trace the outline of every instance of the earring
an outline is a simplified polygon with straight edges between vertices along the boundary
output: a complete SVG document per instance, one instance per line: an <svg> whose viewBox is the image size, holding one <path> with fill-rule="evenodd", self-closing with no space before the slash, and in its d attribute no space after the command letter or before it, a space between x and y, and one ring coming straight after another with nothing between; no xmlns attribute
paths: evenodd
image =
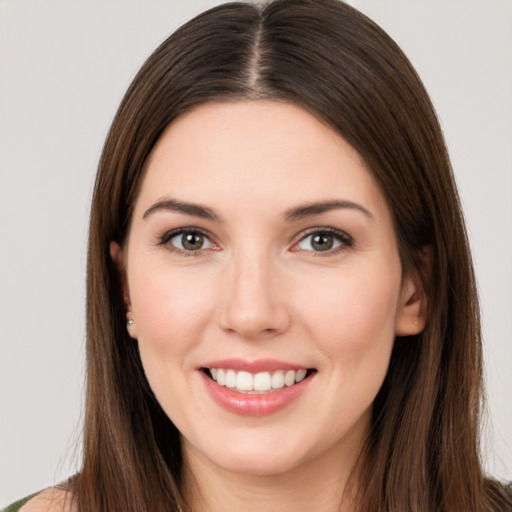
<svg viewBox="0 0 512 512"><path fill-rule="evenodd" d="M128 333L131 338L135 338L134 327L134 320L130 317L128 317L126 322L126 326Z"/></svg>

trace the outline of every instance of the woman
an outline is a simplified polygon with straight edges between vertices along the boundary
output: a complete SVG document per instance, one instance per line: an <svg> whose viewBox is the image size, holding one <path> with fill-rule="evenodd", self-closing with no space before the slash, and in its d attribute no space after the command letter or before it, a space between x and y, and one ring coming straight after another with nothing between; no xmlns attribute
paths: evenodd
<svg viewBox="0 0 512 512"><path fill-rule="evenodd" d="M263 7L235 3L208 11L181 28L153 53L132 83L113 122L100 163L92 207L88 257L87 342L88 373L83 468L62 490L54 489L29 501L22 510L48 506L54 510L300 510L510 510L512 502L500 484L484 479L478 455L478 425L481 396L481 353L476 292L461 211L439 125L419 78L399 49L378 27L351 8L336 1L277 0Z"/></svg>

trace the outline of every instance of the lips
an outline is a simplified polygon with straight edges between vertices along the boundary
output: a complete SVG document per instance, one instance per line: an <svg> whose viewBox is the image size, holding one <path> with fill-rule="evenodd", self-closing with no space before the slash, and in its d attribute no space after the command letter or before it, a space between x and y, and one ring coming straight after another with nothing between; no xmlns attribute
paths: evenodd
<svg viewBox="0 0 512 512"><path fill-rule="evenodd" d="M210 395L216 403L228 411L239 415L254 416L260 416L274 413L284 408L299 398L306 390L316 371L315 369L273 360L262 360L251 362L233 359L208 363L200 368L204 383Z"/></svg>

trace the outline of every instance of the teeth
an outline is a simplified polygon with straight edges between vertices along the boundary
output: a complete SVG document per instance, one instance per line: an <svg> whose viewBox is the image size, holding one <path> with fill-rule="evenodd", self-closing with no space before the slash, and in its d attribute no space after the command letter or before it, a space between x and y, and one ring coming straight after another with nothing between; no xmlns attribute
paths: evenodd
<svg viewBox="0 0 512 512"><path fill-rule="evenodd" d="M225 386L228 387L232 388L236 387L236 382L237 376L235 371L231 369L226 371L226 373Z"/></svg>
<svg viewBox="0 0 512 512"><path fill-rule="evenodd" d="M279 389L283 387L285 382L284 373L282 370L277 370L279 371L274 372L271 379L271 387L274 389Z"/></svg>
<svg viewBox="0 0 512 512"><path fill-rule="evenodd" d="M269 391L271 388L271 376L269 372L262 372L254 375L254 380L253 387L255 391Z"/></svg>
<svg viewBox="0 0 512 512"><path fill-rule="evenodd" d="M253 378L252 374L244 371L239 371L236 377L236 388L241 391L249 391L253 390Z"/></svg>
<svg viewBox="0 0 512 512"><path fill-rule="evenodd" d="M226 385L226 381L225 370L223 369L218 369L216 372L216 379L215 379L219 385L224 386Z"/></svg>
<svg viewBox="0 0 512 512"><path fill-rule="evenodd" d="M298 383L302 381L306 376L307 372L307 370L303 369L297 371L295 381Z"/></svg>
<svg viewBox="0 0 512 512"><path fill-rule="evenodd" d="M295 382L296 372L292 370L288 370L290 371L287 371L284 378L284 382L286 386L292 386Z"/></svg>
<svg viewBox="0 0 512 512"><path fill-rule="evenodd" d="M288 387L300 382L307 376L307 369L301 369L297 371L291 370L286 371L282 370L278 370L274 372L262 372L255 374L250 373L246 371L236 371L232 369L212 368L209 372L213 380L217 382L220 386L224 386L240 392L249 393L267 392L273 390L280 389L286 386Z"/></svg>

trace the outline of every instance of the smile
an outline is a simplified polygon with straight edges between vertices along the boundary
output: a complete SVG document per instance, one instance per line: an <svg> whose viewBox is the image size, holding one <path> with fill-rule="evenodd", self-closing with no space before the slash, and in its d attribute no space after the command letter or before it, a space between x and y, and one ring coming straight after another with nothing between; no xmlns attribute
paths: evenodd
<svg viewBox="0 0 512 512"><path fill-rule="evenodd" d="M252 361L238 358L233 358L221 360L210 361L197 368L199 374L208 393L215 403L227 411L237 415L258 417L273 414L290 406L306 393L319 371L315 368L309 368L300 364L272 359L261 359Z"/></svg>
<svg viewBox="0 0 512 512"><path fill-rule="evenodd" d="M207 370L211 378L220 386L224 386L240 393L253 394L267 393L297 384L304 380L308 374L308 369L290 370L280 369L272 372L268 371L253 373L246 371L237 371L233 369L217 368L209 368Z"/></svg>

